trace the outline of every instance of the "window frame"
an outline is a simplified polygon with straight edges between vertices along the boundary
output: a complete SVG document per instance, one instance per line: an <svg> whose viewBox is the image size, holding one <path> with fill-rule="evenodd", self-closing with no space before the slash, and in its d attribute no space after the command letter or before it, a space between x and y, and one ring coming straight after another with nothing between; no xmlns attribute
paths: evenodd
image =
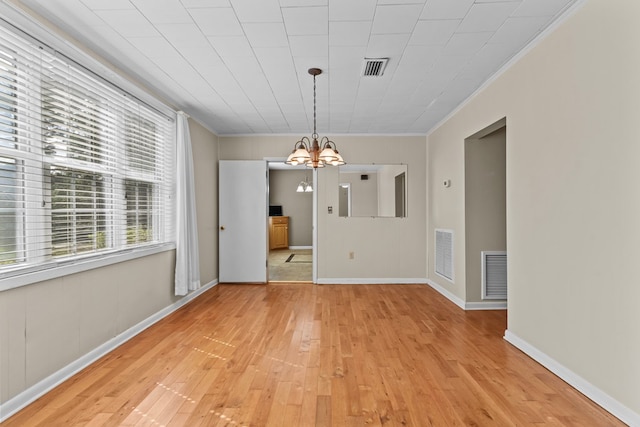
<svg viewBox="0 0 640 427"><path fill-rule="evenodd" d="M0 291L83 271L175 249L174 225L175 221L174 207L170 205L175 193L175 169L167 187L165 174L159 180L149 174L139 173L128 173L125 165L116 165L116 170L111 174L105 170L103 177L103 185L110 188L111 194L105 206L105 227L108 231L106 239L111 239L110 248L67 256L55 257L45 254L38 239L42 234L35 233L35 218L52 218L51 203L41 203L51 199L51 183L45 172L52 167L66 167L77 169L83 163L72 160L67 164L59 158L53 159L49 156L36 154L27 149L15 148L0 145L0 156L15 161L17 170L29 168L40 169L43 176L42 182L26 189L23 178L15 178L23 181L15 195L20 198L21 212L16 213L16 220L23 228L16 238L26 249L18 263L4 268L0 264ZM59 55L73 67L77 67L79 71L118 92L123 96L124 111L128 111L126 104L139 105L160 115L170 122L168 135L164 129L162 134L168 138L169 157L175 156L176 112L172 109L103 65L63 39L46 31L38 24L21 15L16 15L10 11L0 19L0 26L44 50ZM141 242L135 245L128 245L126 241L126 213L111 208L108 203L126 204L125 180L140 180L154 187L163 186L163 200L159 200L163 207L172 211L164 214L151 211L153 236L150 242ZM34 133L34 128L40 129L40 117L34 117L29 118L34 123L23 123L28 133ZM171 221L164 230L168 234L163 241L158 241L159 230L165 227L167 220ZM41 131L39 138L30 138L31 143L44 145L44 138ZM66 51L62 53L49 45L64 46ZM119 134L114 138L122 138L123 126L117 126ZM122 125L126 122L124 113L117 120ZM43 87L38 87L39 99L43 99ZM49 227L48 237L52 238L50 221L45 227ZM6 6L0 4L0 12L5 12ZM171 162L165 158L161 168ZM16 115L20 114L20 106L16 105ZM94 163L97 169L105 169ZM18 27L26 28L27 33ZM48 43L41 43L42 38Z"/></svg>

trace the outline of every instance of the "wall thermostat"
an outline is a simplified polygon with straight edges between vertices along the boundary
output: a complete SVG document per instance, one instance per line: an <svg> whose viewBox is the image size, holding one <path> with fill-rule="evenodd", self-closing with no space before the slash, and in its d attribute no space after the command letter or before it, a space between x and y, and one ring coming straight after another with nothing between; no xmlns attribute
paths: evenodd
<svg viewBox="0 0 640 427"><path fill-rule="evenodd" d="M449 188L451 185L451 180L447 179L443 181L443 184L445 188Z"/></svg>

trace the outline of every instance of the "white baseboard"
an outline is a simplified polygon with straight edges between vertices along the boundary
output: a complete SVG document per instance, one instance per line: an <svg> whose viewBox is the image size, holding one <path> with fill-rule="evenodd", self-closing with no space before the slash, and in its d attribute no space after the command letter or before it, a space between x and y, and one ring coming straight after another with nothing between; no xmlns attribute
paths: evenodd
<svg viewBox="0 0 640 427"><path fill-rule="evenodd" d="M465 301L455 295L440 285L428 279L427 280L427 284L437 291L452 302L464 310L465 308Z"/></svg>
<svg viewBox="0 0 640 427"><path fill-rule="evenodd" d="M289 246L288 249L295 250L312 249L312 246Z"/></svg>
<svg viewBox="0 0 640 427"><path fill-rule="evenodd" d="M640 426L640 414L633 411L603 391L538 349L508 330L505 331L504 339L519 349L556 375L604 409L630 426Z"/></svg>
<svg viewBox="0 0 640 427"><path fill-rule="evenodd" d="M470 302L466 302L464 306L464 310L507 310L507 302L498 300L499 301L492 301Z"/></svg>
<svg viewBox="0 0 640 427"><path fill-rule="evenodd" d="M162 319L193 300L206 291L218 284L218 280L214 280L185 296L173 304L168 306L116 336L44 379L35 384L9 400L0 404L0 424L4 421L40 397L99 359Z"/></svg>
<svg viewBox="0 0 640 427"><path fill-rule="evenodd" d="M470 302L466 302L462 299L458 297L448 290L435 282L427 279L426 283L459 307L464 310L501 310L507 308L507 301L492 301Z"/></svg>
<svg viewBox="0 0 640 427"><path fill-rule="evenodd" d="M427 284L426 279L422 278L318 278L316 284L345 284L349 285L354 284Z"/></svg>

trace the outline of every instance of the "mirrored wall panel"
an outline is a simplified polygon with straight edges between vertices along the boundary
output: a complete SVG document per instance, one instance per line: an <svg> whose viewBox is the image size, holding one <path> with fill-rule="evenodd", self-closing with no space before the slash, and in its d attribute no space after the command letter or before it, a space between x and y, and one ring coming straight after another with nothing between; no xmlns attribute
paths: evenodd
<svg viewBox="0 0 640 427"><path fill-rule="evenodd" d="M397 217L401 218L407 216L407 165L399 164L352 164L340 166L339 175L339 216L344 217Z"/></svg>

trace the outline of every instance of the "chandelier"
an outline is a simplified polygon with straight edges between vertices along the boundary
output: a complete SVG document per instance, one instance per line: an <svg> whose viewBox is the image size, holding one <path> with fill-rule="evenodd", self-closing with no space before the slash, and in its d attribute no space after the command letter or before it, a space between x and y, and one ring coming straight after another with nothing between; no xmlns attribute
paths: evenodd
<svg viewBox="0 0 640 427"><path fill-rule="evenodd" d="M303 164L314 169L323 167L327 164L335 166L344 165L345 162L338 151L335 143L326 137L322 137L319 143L316 128L316 76L322 73L322 70L318 68L309 68L308 73L313 76L313 133L310 140L306 135L297 141L292 152L288 157L285 163L291 165L296 165Z"/></svg>

